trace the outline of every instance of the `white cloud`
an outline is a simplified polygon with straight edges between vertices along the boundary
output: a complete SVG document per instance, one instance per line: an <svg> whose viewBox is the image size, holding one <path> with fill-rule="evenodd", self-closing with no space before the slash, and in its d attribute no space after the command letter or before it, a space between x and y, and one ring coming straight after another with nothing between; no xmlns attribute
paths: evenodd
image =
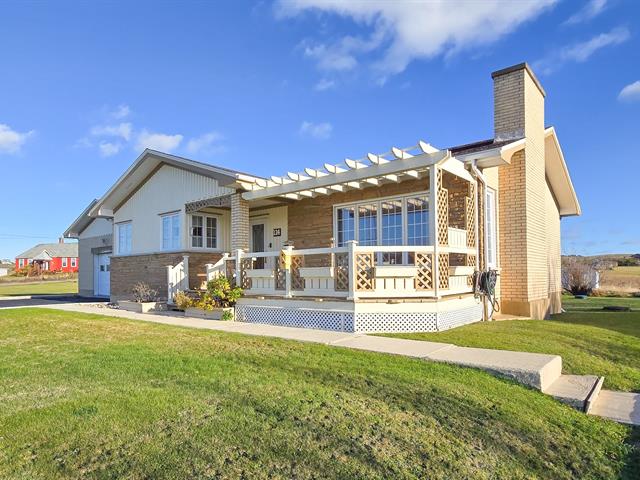
<svg viewBox="0 0 640 480"><path fill-rule="evenodd" d="M132 128L131 123L122 123L115 125L107 125L95 126L90 130L91 135L96 136L107 136L120 137L127 141L131 138Z"/></svg>
<svg viewBox="0 0 640 480"><path fill-rule="evenodd" d="M313 138L322 140L330 138L332 133L333 128L332 124L327 122L319 123L315 123L304 121L301 125L299 131L300 134L312 137Z"/></svg>
<svg viewBox="0 0 640 480"><path fill-rule="evenodd" d="M179 146L183 139L183 135L178 134L172 135L150 132L145 129L139 133L137 138L136 147L137 150L143 150L146 148L157 150L168 153L174 150Z"/></svg>
<svg viewBox="0 0 640 480"><path fill-rule="evenodd" d="M640 80L639 80L625 86L620 92L617 98L622 101L640 101Z"/></svg>
<svg viewBox="0 0 640 480"><path fill-rule="evenodd" d="M604 11L607 4L607 0L591 0L568 19L564 23L570 25L582 23L590 20L594 18Z"/></svg>
<svg viewBox="0 0 640 480"><path fill-rule="evenodd" d="M200 153L211 154L220 153L225 151L225 147L219 143L223 140L223 136L219 132L213 131L212 132L206 133L198 137L190 139L187 143L186 149L189 153L194 154Z"/></svg>
<svg viewBox="0 0 640 480"><path fill-rule="evenodd" d="M595 53L603 48L610 46L614 46L626 42L630 37L630 33L628 29L624 27L616 27L609 32L597 35L586 41L566 46L556 49L553 53L542 59L534 63L534 68L542 73L549 74L561 67L564 64L568 62L575 62L580 63L586 61Z"/></svg>
<svg viewBox="0 0 640 480"><path fill-rule="evenodd" d="M108 157L117 154L121 150L122 146L120 143L116 143L106 142L102 141L99 145L100 154L104 157Z"/></svg>
<svg viewBox="0 0 640 480"><path fill-rule="evenodd" d="M131 110L129 106L125 104L121 104L113 110L110 114L111 117L117 120L123 119L129 116L131 112Z"/></svg>
<svg viewBox="0 0 640 480"><path fill-rule="evenodd" d="M5 153L11 154L19 152L21 148L30 136L34 134L33 130L26 132L19 132L14 130L9 126L5 124L0 124L0 154Z"/></svg>
<svg viewBox="0 0 640 480"><path fill-rule="evenodd" d="M319 91L325 91L334 88L336 85L335 81L329 79L323 78L315 84L314 89L314 90Z"/></svg>
<svg viewBox="0 0 640 480"><path fill-rule="evenodd" d="M388 76L402 72L412 60L419 58L431 58L441 55L449 55L458 51L491 43L510 33L523 23L533 19L557 2L557 0L488 0L484 1L448 0L418 2L411 0L382 1L302 0L279 0L276 7L276 13L279 18L293 17L307 11L332 14L347 18L371 31L368 37L347 36L329 43L305 44L304 55L314 59L321 70L342 71L353 69L362 61L362 57L373 55L377 50L381 50L378 57L374 59L373 68L381 81Z"/></svg>

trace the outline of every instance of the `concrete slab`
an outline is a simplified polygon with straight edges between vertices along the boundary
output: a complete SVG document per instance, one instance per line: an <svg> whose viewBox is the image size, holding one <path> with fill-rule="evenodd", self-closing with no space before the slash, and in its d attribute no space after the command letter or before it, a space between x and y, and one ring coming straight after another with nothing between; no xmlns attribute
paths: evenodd
<svg viewBox="0 0 640 480"><path fill-rule="evenodd" d="M556 381L551 384L549 388L545 390L545 393L552 396L558 400L580 411L585 411L587 401L598 384L601 377L590 375L561 375Z"/></svg>
<svg viewBox="0 0 640 480"><path fill-rule="evenodd" d="M561 356L532 353L462 347L456 347L440 350L428 355L429 359L453 364L482 369L498 375L513 379L528 386L544 391L561 375L562 365Z"/></svg>
<svg viewBox="0 0 640 480"><path fill-rule="evenodd" d="M384 353L400 355L419 358L425 358L434 353L442 350L455 347L451 344L394 338L362 335L363 336L354 336L333 342L332 345L342 347Z"/></svg>
<svg viewBox="0 0 640 480"><path fill-rule="evenodd" d="M599 416L613 420L622 423L640 426L640 393L618 392L606 390L601 390L591 409L590 414Z"/></svg>

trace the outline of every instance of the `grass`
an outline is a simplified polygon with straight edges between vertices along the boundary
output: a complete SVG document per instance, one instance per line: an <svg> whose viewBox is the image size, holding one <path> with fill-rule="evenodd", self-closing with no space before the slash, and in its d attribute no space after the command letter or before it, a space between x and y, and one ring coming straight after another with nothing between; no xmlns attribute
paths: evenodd
<svg viewBox="0 0 640 480"><path fill-rule="evenodd" d="M71 280L67 281L46 281L33 283L17 284L0 284L0 296L42 295L53 294L74 294L78 292L78 285L77 280Z"/></svg>
<svg viewBox="0 0 640 480"><path fill-rule="evenodd" d="M522 351L562 355L563 361L563 372L575 374L593 374L605 377L604 388L626 391L640 392L640 311L626 312L602 312L603 305L618 305L629 306L640 310L640 298L608 298L596 297L580 300L567 297L562 300L567 313L553 316L551 320L514 320L477 323L443 332L433 333L399 334L389 335L405 338L452 343L461 346Z"/></svg>
<svg viewBox="0 0 640 480"><path fill-rule="evenodd" d="M616 267L612 270L607 270L602 273L600 283L600 290L607 291L618 292L622 294L632 294L636 292L640 292L640 266L628 266L624 267Z"/></svg>
<svg viewBox="0 0 640 480"><path fill-rule="evenodd" d="M400 357L282 340L183 328L44 309L0 310L0 479L35 478L413 478L543 478L554 479L639 478L640 460L631 428L579 413L540 393L480 371Z"/></svg>

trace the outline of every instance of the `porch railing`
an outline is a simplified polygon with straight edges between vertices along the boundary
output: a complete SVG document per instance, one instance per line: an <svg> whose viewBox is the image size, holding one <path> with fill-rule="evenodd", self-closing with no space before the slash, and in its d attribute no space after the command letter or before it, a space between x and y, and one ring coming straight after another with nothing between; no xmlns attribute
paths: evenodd
<svg viewBox="0 0 640 480"><path fill-rule="evenodd" d="M189 256L185 255L182 260L175 266L171 265L167 266L167 302L172 305L175 294L179 291L189 290L189 264L188 260Z"/></svg>
<svg viewBox="0 0 640 480"><path fill-rule="evenodd" d="M470 279L475 267L457 264L467 255L476 255L476 250L466 246L466 230L450 229L449 246L390 246L363 246L351 241L344 247L305 249L295 249L288 247L278 252L245 252L239 250L233 255L225 255L216 266L207 269L207 278L224 273L245 289L245 294L287 297L328 297L352 299L361 298L395 298L436 297L453 294L467 293L472 291Z"/></svg>

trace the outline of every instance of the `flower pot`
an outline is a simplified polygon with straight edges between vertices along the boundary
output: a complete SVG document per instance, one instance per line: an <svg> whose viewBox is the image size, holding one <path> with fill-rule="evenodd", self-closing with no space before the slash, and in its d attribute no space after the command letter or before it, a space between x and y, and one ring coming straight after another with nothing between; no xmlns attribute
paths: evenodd
<svg viewBox="0 0 640 480"><path fill-rule="evenodd" d="M167 310L166 303L162 302L146 302L124 301L118 301L118 305L120 309L137 313L146 313L153 312L162 311Z"/></svg>
<svg viewBox="0 0 640 480"><path fill-rule="evenodd" d="M211 310L205 310L200 308L194 307L189 307L184 312L186 317L192 317L205 319L210 320L222 320L223 312L229 312L234 316L234 308L232 307L215 308Z"/></svg>

